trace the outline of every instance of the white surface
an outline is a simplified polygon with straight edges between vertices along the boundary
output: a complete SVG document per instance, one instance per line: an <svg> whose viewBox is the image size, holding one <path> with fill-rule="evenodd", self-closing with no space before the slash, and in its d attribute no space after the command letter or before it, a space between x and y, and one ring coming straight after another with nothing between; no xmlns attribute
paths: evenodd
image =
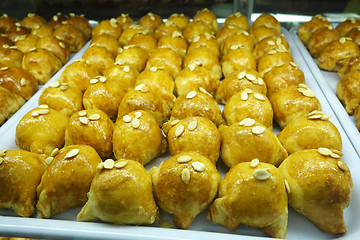
<svg viewBox="0 0 360 240"><path fill-rule="evenodd" d="M210 223L205 217L208 211L206 210L196 218L188 230L181 230L170 228L161 228L154 226L145 227L135 226L121 226L104 223L90 223L76 222L76 216L80 209L72 209L57 215L52 219L25 218L15 217L12 210L1 210L0 214L5 216L0 217L0 235L12 235L43 238L100 239L197 239L269 239L263 232L258 229L240 225L236 232L232 232L221 226ZM357 209L360 209L360 190L357 184L360 181L359 174L354 174L360 171L360 160L354 149L342 128L336 117L332 117L331 121L336 125L340 132L343 140L343 149L344 155L342 159L346 162L353 174L354 187L353 198L349 206L345 211L345 220L348 230L346 235L339 237L341 239L360 239L360 220L358 222ZM287 239L331 239L336 236L321 232L305 218L289 208L289 214ZM315 93L322 105L324 112L330 115L336 116L316 82L312 74L303 58L293 42L289 32L283 29L285 36L289 42L294 60L304 72L307 84ZM40 92L33 99L29 100L26 106L7 124L6 129L0 128L0 148L11 149L17 148L14 141L15 137L15 131L17 123L24 114L31 109L37 106L37 102ZM167 156L155 160L146 166L147 169L159 165L161 161L168 158ZM161 211L161 222L168 221L171 225L172 221L172 216ZM217 164L220 172L224 175L227 169L220 159ZM61 72L59 72L52 81L56 79L60 76ZM274 132L280 131L275 127Z"/></svg>

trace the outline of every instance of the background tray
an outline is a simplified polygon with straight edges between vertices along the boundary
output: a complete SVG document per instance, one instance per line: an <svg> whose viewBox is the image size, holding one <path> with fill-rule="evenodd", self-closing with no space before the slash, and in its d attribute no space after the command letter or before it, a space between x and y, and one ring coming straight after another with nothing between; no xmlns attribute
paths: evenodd
<svg viewBox="0 0 360 240"><path fill-rule="evenodd" d="M51 219L23 218L14 216L13 210L1 210L0 215L7 215L0 217L0 234L3 235L21 236L43 238L74 239L130 239L134 240L141 239L223 239L269 239L266 234L258 229L240 225L236 232L232 232L224 227L210 223L206 218L207 209L198 216L188 230L181 230L169 228L165 225L172 225L172 216L161 211L159 224L145 227L139 226L122 226L104 223L92 223L76 222L76 216L80 209L71 209L55 216ZM307 85L314 91L322 106L323 112L332 116L330 120L338 128L343 140L343 159L349 167L353 175L354 187L353 198L348 208L344 210L345 222L349 231L344 235L339 239L355 239L360 238L360 223L357 212L360 207L360 189L357 184L360 180L360 174L354 174L360 172L360 160L355 150L348 137L344 131L332 108L315 80L304 59L295 45L293 39L288 31L283 28L283 32L290 45L293 58L305 75ZM287 239L332 239L337 236L321 232L304 217L289 208L289 214ZM0 148L11 149L17 148L15 144L15 131L17 123L25 113L38 105L37 102L41 93L37 93L17 115L8 122L6 129L0 129ZM169 155L157 159L146 165L147 169L159 165L161 161L169 157ZM224 175L227 169L220 159L217 165L219 171ZM55 81L60 76L61 72L58 72L51 81ZM279 128L275 126L274 131L275 133L279 132Z"/></svg>

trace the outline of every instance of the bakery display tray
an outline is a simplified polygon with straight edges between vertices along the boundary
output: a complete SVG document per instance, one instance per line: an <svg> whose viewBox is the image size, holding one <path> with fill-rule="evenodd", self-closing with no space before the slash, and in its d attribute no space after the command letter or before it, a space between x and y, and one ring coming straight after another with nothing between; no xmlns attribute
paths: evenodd
<svg viewBox="0 0 360 240"><path fill-rule="evenodd" d="M360 133L356 126L356 121L353 115L350 116L346 111L344 107L341 102L336 95L337 87L336 89L337 82L341 79L336 72L326 71L319 68L317 64L317 60L311 56L308 50L298 37L297 32L299 26L295 26L289 31L295 45L299 50L301 54L305 60L307 64L309 69L313 75L315 80L331 106L335 114L339 120L344 130L345 131L358 154L360 157Z"/></svg>
<svg viewBox="0 0 360 240"><path fill-rule="evenodd" d="M207 210L197 216L188 230L175 229L172 224L172 216L161 211L159 224L149 226L137 226L117 225L106 223L100 223L76 222L76 216L81 208L75 208L54 216L52 219L24 218L15 216L12 210L0 209L0 235L40 238L63 239L129 239L133 240L144 239L255 239L270 239L260 229L240 225L234 233L222 226L213 224L206 219ZM306 84L314 91L322 106L323 112L332 116L330 120L338 128L343 140L343 159L349 167L352 174L354 185L353 197L348 208L344 212L345 222L349 231L344 235L336 236L321 232L304 217L297 213L289 207L289 215L287 235L286 239L331 239L335 238L344 239L360 239L360 223L357 212L360 207L360 189L358 185L360 181L360 160L348 136L334 111L334 107L328 101L308 65L296 45L289 31L282 29L284 34L290 45L292 55L294 60L305 74ZM24 114L36 106L41 92L38 92L0 130L0 149L16 149L15 140L15 131L18 122ZM148 170L154 166L158 166L160 162L169 157L168 155L153 161L145 166ZM227 169L220 159L217 164L220 173L224 176ZM54 81L60 76L61 70L49 81ZM280 129L274 126L274 132L278 133ZM81 57L83 50L78 53L77 57Z"/></svg>

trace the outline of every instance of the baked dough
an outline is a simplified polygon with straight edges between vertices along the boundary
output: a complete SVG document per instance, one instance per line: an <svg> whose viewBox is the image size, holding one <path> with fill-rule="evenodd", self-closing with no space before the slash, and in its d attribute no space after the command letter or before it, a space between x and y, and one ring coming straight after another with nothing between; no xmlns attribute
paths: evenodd
<svg viewBox="0 0 360 240"><path fill-rule="evenodd" d="M241 121L230 126L223 125L218 128L222 136L221 153L221 157L223 161L228 167L232 167L242 162L249 162L253 159L257 158L260 162L269 163L279 167L281 163L288 155L286 151L274 133L263 125L250 118L246 118Z"/></svg>
<svg viewBox="0 0 360 240"><path fill-rule="evenodd" d="M103 20L96 25L92 30L92 36L93 38L96 36L104 34L108 34L115 37L117 39L119 39L122 33L122 29L118 22L115 18L110 18L112 19L107 19Z"/></svg>
<svg viewBox="0 0 360 240"><path fill-rule="evenodd" d="M146 30L153 34L156 29L163 23L162 18L158 15L151 12L149 12L140 19L137 24L141 26Z"/></svg>
<svg viewBox="0 0 360 240"><path fill-rule="evenodd" d="M61 41L55 37L51 36L46 36L39 39L36 44L36 48L39 48L46 49L51 52L60 59L63 65L67 63L69 59L70 55L70 52L68 48L65 44L65 43Z"/></svg>
<svg viewBox="0 0 360 240"><path fill-rule="evenodd" d="M122 32L120 37L119 40L120 45L125 46L129 44L129 42L133 36L134 36L138 33L142 33L145 29L141 26L139 25L133 24L126 28L125 28L123 32Z"/></svg>
<svg viewBox="0 0 360 240"><path fill-rule="evenodd" d="M47 105L51 108L56 110L70 117L76 112L83 110L83 106L82 101L83 95L81 91L75 85L66 83L60 83L57 81L51 83L48 87L43 90L39 98L39 105L43 105L43 104Z"/></svg>
<svg viewBox="0 0 360 240"><path fill-rule="evenodd" d="M223 55L225 55L231 51L240 47L241 48L243 47L251 52L253 52L255 45L254 39L253 38L248 32L244 31L239 31L234 34L226 38L222 43L220 47L222 56Z"/></svg>
<svg viewBox="0 0 360 240"><path fill-rule="evenodd" d="M171 49L179 55L180 55L182 59L186 56L187 51L188 47L187 41L184 38L181 32L177 31L175 31L170 35L164 36L159 39L157 43L157 47L160 48L169 48Z"/></svg>
<svg viewBox="0 0 360 240"><path fill-rule="evenodd" d="M353 18L349 18L344 21L339 23L336 27L336 30L339 32L340 36L345 36L353 29L360 26L360 19Z"/></svg>
<svg viewBox="0 0 360 240"><path fill-rule="evenodd" d="M72 115L66 127L65 136L65 146L82 144L91 146L97 151L101 158L106 158L112 156L112 137L114 125L110 118L103 111L96 109L89 109L80 111Z"/></svg>
<svg viewBox="0 0 360 240"><path fill-rule="evenodd" d="M129 45L135 45L140 47L144 49L148 52L149 55L156 49L157 45L157 40L147 31L143 31L138 33L137 33L128 41Z"/></svg>
<svg viewBox="0 0 360 240"><path fill-rule="evenodd" d="M360 70L356 70L349 73L342 78L338 81L337 86L337 95L338 97L345 107L345 109L349 114L353 114L355 109L360 106Z"/></svg>
<svg viewBox="0 0 360 240"><path fill-rule="evenodd" d="M48 36L52 36L54 31L53 27L47 24L39 26L32 28L30 35L33 35L38 37L41 38Z"/></svg>
<svg viewBox="0 0 360 240"><path fill-rule="evenodd" d="M110 51L105 48L98 46L92 46L87 49L84 53L82 57L85 61L85 63L86 63L93 66L99 73L103 73L106 69L111 67L113 66L115 57L114 56Z"/></svg>
<svg viewBox="0 0 360 240"><path fill-rule="evenodd" d="M232 24L230 25L235 25L242 29L246 31L249 31L249 23L247 17L239 12L237 12L230 15L226 18L224 24L223 22L222 27L226 26Z"/></svg>
<svg viewBox="0 0 360 240"><path fill-rule="evenodd" d="M3 87L0 87L0 126L18 110L25 102L24 98L19 95L14 93Z"/></svg>
<svg viewBox="0 0 360 240"><path fill-rule="evenodd" d="M30 34L30 30L22 26L21 27L19 23L14 24L16 25L10 27L5 33L8 38L12 41L14 42L18 37Z"/></svg>
<svg viewBox="0 0 360 240"><path fill-rule="evenodd" d="M205 34L201 34L192 39L192 40L190 43L187 51L190 53L193 49L201 47L206 47L212 50L215 55L219 58L220 56L220 52L218 44L215 37L216 36L206 33Z"/></svg>
<svg viewBox="0 0 360 240"><path fill-rule="evenodd" d="M356 57L347 58L340 60L336 63L338 70L337 72L340 78L346 77L345 76L345 75L353 71L360 70L360 55Z"/></svg>
<svg viewBox="0 0 360 240"><path fill-rule="evenodd" d="M308 218L317 227L322 231L335 234L345 233L347 231L343 216L343 209L347 207L351 198L353 185L349 169L346 165L340 158L342 154L338 151L332 150L325 148L298 151L292 154L280 165L279 169L287 181L289 188L288 195L289 205L301 214Z"/></svg>
<svg viewBox="0 0 360 240"><path fill-rule="evenodd" d="M210 26L206 23L200 20L194 20L196 21L189 22L189 23L185 28L183 31L183 34L188 43L190 43L196 36L207 33L213 35L215 33L211 26Z"/></svg>
<svg viewBox="0 0 360 240"><path fill-rule="evenodd" d="M273 124L273 110L271 104L266 95L260 93L249 89L245 89L242 91L234 94L226 103L223 111L223 115L226 121L229 126L235 123L237 123L246 118L251 118L262 124L272 131Z"/></svg>
<svg viewBox="0 0 360 240"><path fill-rule="evenodd" d="M0 18L0 32L2 33L6 32L9 28L15 25L18 21L18 20L12 17L10 17L6 14L4 13Z"/></svg>
<svg viewBox="0 0 360 240"><path fill-rule="evenodd" d="M135 87L135 83L139 73L135 66L128 64L122 63L122 61L118 61L111 67L106 69L103 74L108 80L115 81L119 84L125 93L130 91L131 90Z"/></svg>
<svg viewBox="0 0 360 240"><path fill-rule="evenodd" d="M262 73L274 67L280 66L287 63L294 62L294 61L290 53L285 49L279 49L275 50L272 50L268 52L262 56L257 60L257 72Z"/></svg>
<svg viewBox="0 0 360 240"><path fill-rule="evenodd" d="M113 148L114 154L117 159L128 159L136 161L144 165L148 163L157 157L166 152L167 146L166 140L163 135L158 123L155 118L151 113L142 110L138 110L129 113L117 121L114 131L113 138Z"/></svg>
<svg viewBox="0 0 360 240"><path fill-rule="evenodd" d="M183 152L168 159L162 162L159 167L154 167L149 171L152 177L154 194L156 200L161 209L169 213L174 214L174 223L176 227L186 229L190 226L196 216L210 205L217 195L219 185L221 180L221 176L218 172L214 164L209 161L206 157L194 152Z"/></svg>
<svg viewBox="0 0 360 240"><path fill-rule="evenodd" d="M271 96L270 101L272 105L274 113L274 119L282 129L283 128L288 125L291 121L300 116L304 116L310 113L315 110L321 111L321 105L319 101L316 97L313 91L308 88L305 84L299 84L297 88L287 88L282 90L275 93Z"/></svg>
<svg viewBox="0 0 360 240"><path fill-rule="evenodd" d="M101 110L106 113L111 120L115 122L117 116L118 108L122 99L125 94L120 85L115 81L106 79L106 77L102 76L91 80L91 84L84 93L82 101L85 109L97 109Z"/></svg>
<svg viewBox="0 0 360 240"><path fill-rule="evenodd" d="M117 55L118 51L119 48L121 47L119 41L118 43L118 39L111 35L107 34L102 34L100 35L94 36L91 41L90 46L97 46L106 48L109 51L115 56Z"/></svg>
<svg viewBox="0 0 360 240"><path fill-rule="evenodd" d="M67 22L73 25L82 32L83 35L86 42L90 40L92 35L92 28L89 22L84 16L85 15L80 15L70 14L70 17L66 19Z"/></svg>
<svg viewBox="0 0 360 240"><path fill-rule="evenodd" d="M81 206L87 201L87 194L90 188L90 184L96 173L96 166L103 161L97 153L94 148L86 145L72 145L63 148L59 151L55 150L50 157L46 158L47 167L45 172L42 177L41 182L37 188L38 201L36 206L38 216L41 218L48 218L58 213L63 212L70 208Z"/></svg>
<svg viewBox="0 0 360 240"><path fill-rule="evenodd" d="M0 47L0 64L4 65L8 67L14 66L17 67L21 68L23 67L22 64L24 53L17 49L12 48L8 48Z"/></svg>
<svg viewBox="0 0 360 240"><path fill-rule="evenodd" d="M161 68L169 72L170 74L173 78L181 71L182 61L181 57L174 51L168 48L158 48L150 55L146 64L146 70L150 70L153 67ZM185 61L184 59L184 63L185 65Z"/></svg>
<svg viewBox="0 0 360 240"><path fill-rule="evenodd" d="M280 49L283 51L287 51L290 52L290 48L288 42L283 35L273 35L275 36L270 36L263 39L256 44L253 53L256 59L258 59L270 51Z"/></svg>
<svg viewBox="0 0 360 240"><path fill-rule="evenodd" d="M25 114L19 122L16 128L15 138L15 142L17 146L21 149L29 151L36 153L50 155L54 148L62 148L64 144L65 138L65 130L69 120L69 117L62 113L56 110L50 108L46 105L42 105Z"/></svg>
<svg viewBox="0 0 360 240"><path fill-rule="evenodd" d="M216 33L219 29L219 25L218 24L216 15L208 9L206 8L203 9L198 11L197 11L193 18L193 21L201 21L205 22L208 26L210 26L212 30Z"/></svg>
<svg viewBox="0 0 360 240"><path fill-rule="evenodd" d="M115 59L115 63L119 63L120 65L127 64L133 65L137 70L138 72L142 72L144 69L148 60L149 56L148 52L145 49L138 46L132 45L128 45L123 47L123 49L120 48L118 54Z"/></svg>
<svg viewBox="0 0 360 240"><path fill-rule="evenodd" d="M14 209L16 215L24 217L28 217L32 216L35 210L36 196L36 189L46 168L45 161L45 157L39 154L29 152L15 149L16 150L1 150L0 179L0 208L10 208Z"/></svg>
<svg viewBox="0 0 360 240"><path fill-rule="evenodd" d="M345 36L351 38L359 47L360 49L360 26L357 26L359 27L353 29L349 32L347 32L349 33Z"/></svg>
<svg viewBox="0 0 360 240"><path fill-rule="evenodd" d="M55 15L53 15L49 22L49 25L55 29L59 26L62 25L62 22L67 20L68 16L65 15L60 12L59 12Z"/></svg>
<svg viewBox="0 0 360 240"><path fill-rule="evenodd" d="M266 95L267 89L266 85L258 72L254 70L250 69L243 69L241 70L235 71L231 73L226 77L222 81L217 90L215 96L216 101L221 104L225 104L235 93L240 92L248 88L254 91L256 91Z"/></svg>
<svg viewBox="0 0 360 240"><path fill-rule="evenodd" d="M337 30L333 29L334 28L330 25L331 26L322 27L315 30L310 36L306 45L312 57L317 58L319 57L322 50L330 43L340 38L340 35Z"/></svg>
<svg viewBox="0 0 360 240"><path fill-rule="evenodd" d="M245 69L249 69L256 70L256 60L253 54L248 49L237 46L238 48L234 49L226 54L226 55L222 56L221 63L223 75L226 77L233 72L239 70Z"/></svg>
<svg viewBox="0 0 360 240"><path fill-rule="evenodd" d="M306 44L309 38L314 31L319 28L328 26L332 27L332 24L324 17L319 14L314 16L313 16L311 20L302 24L298 27L298 36L301 41L305 44Z"/></svg>
<svg viewBox="0 0 360 240"><path fill-rule="evenodd" d="M188 16L184 15L183 13L179 14L178 13L174 13L168 17L168 21L170 21L172 22L182 30L186 29L185 28L188 24L190 20Z"/></svg>
<svg viewBox="0 0 360 240"><path fill-rule="evenodd" d="M17 49L24 53L29 51L32 50L37 47L37 43L39 39L40 38L34 35L30 34L28 35L23 35L18 37L14 40L14 44L8 45L8 44L6 45L2 44L1 46L5 47L13 45L17 47L14 49Z"/></svg>
<svg viewBox="0 0 360 240"><path fill-rule="evenodd" d="M277 33L280 33L281 31L281 26L277 19L272 15L267 13L263 13L265 14L262 14L253 22L251 26L250 33L251 33L256 29L263 26L274 29Z"/></svg>
<svg viewBox="0 0 360 240"><path fill-rule="evenodd" d="M193 117L198 116L207 118L217 125L218 128L221 124L225 124L225 120L222 118L221 111L217 103L209 93L205 93L200 90L198 91L192 91L185 95L180 95L176 100L173 107L170 120L183 119L189 117Z"/></svg>
<svg viewBox="0 0 360 240"><path fill-rule="evenodd" d="M130 26L134 24L133 19L128 15L130 14L126 14L122 13L119 17L116 18L118 23L121 27L124 30L128 28Z"/></svg>
<svg viewBox="0 0 360 240"><path fill-rule="evenodd" d="M158 40L165 36L171 35L175 32L182 32L182 31L173 21L169 20L167 20L167 21L161 24L155 31L153 35L153 36Z"/></svg>
<svg viewBox="0 0 360 240"><path fill-rule="evenodd" d="M159 212L153 196L152 187L151 176L142 165L135 161L119 159L117 162L110 159L105 164L101 164L97 173L92 182L87 203L81 210L77 217L77 221L100 221L109 222L117 224L129 224L144 225L155 223L158 219Z"/></svg>
<svg viewBox="0 0 360 240"><path fill-rule="evenodd" d="M62 23L64 24L58 26L55 30L53 34L54 36L65 43L68 47L70 52L73 53L77 52L85 45L85 41L83 33L77 28L73 25L66 22L66 21Z"/></svg>
<svg viewBox="0 0 360 240"><path fill-rule="evenodd" d="M250 32L254 38L256 43L257 43L266 38L272 36L281 36L281 34L275 29L271 27L267 27L266 25L262 25L257 27L256 28L251 30Z"/></svg>
<svg viewBox="0 0 360 240"><path fill-rule="evenodd" d="M221 137L220 133L215 124L206 118L200 117L190 117L180 120L175 120L170 122L165 123L162 128L165 133L167 137L170 152L173 156L178 154L182 152L189 152L193 151L198 153L204 156L209 159L212 163L216 164L219 157L221 141ZM178 134L181 132L180 136Z"/></svg>
<svg viewBox="0 0 360 240"><path fill-rule="evenodd" d="M316 149L320 147L324 147L341 151L342 147L342 141L341 136L338 130L333 123L328 120L331 116L318 111L314 111L306 116L301 116L295 119L280 132L277 136L280 141L287 151L290 154L297 151L308 149Z"/></svg>
<svg viewBox="0 0 360 240"><path fill-rule="evenodd" d="M359 131L360 129L360 107L357 107L354 112L354 117L356 121L356 126Z"/></svg>
<svg viewBox="0 0 360 240"><path fill-rule="evenodd" d="M239 224L243 224L254 227L258 227L266 233L275 238L285 238L287 230L288 208L288 201L285 186L284 179L281 173L277 168L270 164L258 162L258 160L253 160L251 163L247 162L237 164L228 172L221 182L219 188L219 196L210 207L207 217L213 223L223 225L234 232ZM264 178L258 177L263 173Z"/></svg>
<svg viewBox="0 0 360 240"><path fill-rule="evenodd" d="M32 29L37 27L38 26L44 25L48 23L46 21L43 17L33 13L28 13L26 17L23 18L21 22L21 26L22 26L28 29Z"/></svg>
<svg viewBox="0 0 360 240"><path fill-rule="evenodd" d="M222 26L220 30L216 33L216 38L219 45L220 46L222 45L225 39L239 32L243 32L245 30L240 26L238 26L233 24L230 24Z"/></svg>

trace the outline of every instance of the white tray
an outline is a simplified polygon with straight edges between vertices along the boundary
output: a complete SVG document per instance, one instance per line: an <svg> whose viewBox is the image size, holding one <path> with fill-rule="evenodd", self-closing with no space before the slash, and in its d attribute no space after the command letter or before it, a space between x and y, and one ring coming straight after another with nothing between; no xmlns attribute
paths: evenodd
<svg viewBox="0 0 360 240"><path fill-rule="evenodd" d="M341 102L336 95L337 90L336 85L340 78L336 72L325 71L320 69L317 64L316 59L312 58L308 50L298 37L297 33L298 25L290 29L290 33L296 46L299 50L301 54L306 61L308 67L314 76L315 80L328 101L340 122L342 126L345 131L358 154L360 157L360 133L356 126L356 121L353 115L351 116L347 113L344 107Z"/></svg>
<svg viewBox="0 0 360 240"><path fill-rule="evenodd" d="M43 238L74 239L129 239L133 240L144 239L192 239L196 240L201 239L269 239L266 234L256 228L240 225L236 232L231 231L222 226L210 223L206 218L207 209L197 217L188 230L180 230L172 228L166 228L154 226L122 226L105 223L96 223L76 222L76 216L80 209L71 209L63 213L57 215L50 219L26 218L16 217L12 210L1 210L0 214L5 216L0 217L0 235ZM304 59L295 45L288 31L284 29L282 30L289 42L294 60L304 72L307 85L314 91L322 106L325 113L333 116L330 120L334 123L339 130L343 141L343 149L344 155L342 158L347 164L353 174L354 188L353 198L349 206L345 211L344 215L348 231L341 239L360 239L360 222L357 218L357 209L360 209L360 190L357 184L360 180L360 175L355 173L360 172L360 160L337 118L332 108L327 101L323 93L316 82ZM287 239L332 239L337 236L321 232L304 217L289 208L289 217L288 224ZM18 112L16 117L12 118L7 124L6 129L0 129L0 148L11 149L17 148L14 141L15 137L15 130L18 122L25 113L36 106L40 93L39 93L29 100L26 106ZM172 225L172 216L161 211L161 222L168 222ZM158 166L162 160L166 159L170 156L166 156L155 160L146 166L147 170L154 166ZM224 175L227 169L220 159L217 165L220 172ZM58 79L60 71L52 80ZM279 132L279 128L275 127L274 132Z"/></svg>

